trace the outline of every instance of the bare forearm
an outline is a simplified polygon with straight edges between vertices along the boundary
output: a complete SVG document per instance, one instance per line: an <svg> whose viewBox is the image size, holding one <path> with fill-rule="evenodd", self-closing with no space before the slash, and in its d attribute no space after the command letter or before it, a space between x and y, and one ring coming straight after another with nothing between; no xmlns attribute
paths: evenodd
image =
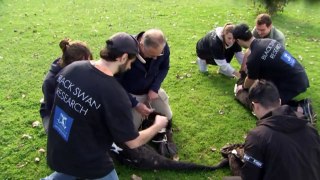
<svg viewBox="0 0 320 180"><path fill-rule="evenodd" d="M248 76L245 80L245 81L243 85L244 90L245 89L249 89L255 81L256 80L249 79Z"/></svg>
<svg viewBox="0 0 320 180"><path fill-rule="evenodd" d="M139 132L139 136L136 138L130 141L125 142L125 143L130 149L136 148L146 143L151 140L151 138L155 136L161 129L166 127L168 122L168 121L167 117L158 115L155 118L155 120L154 124L150 127L146 129Z"/></svg>
<svg viewBox="0 0 320 180"><path fill-rule="evenodd" d="M139 132L139 135L136 139L129 141L128 140L125 144L131 149L136 148L146 143L152 139L158 132L162 128L157 127L156 125L152 125L150 128L143 130Z"/></svg>

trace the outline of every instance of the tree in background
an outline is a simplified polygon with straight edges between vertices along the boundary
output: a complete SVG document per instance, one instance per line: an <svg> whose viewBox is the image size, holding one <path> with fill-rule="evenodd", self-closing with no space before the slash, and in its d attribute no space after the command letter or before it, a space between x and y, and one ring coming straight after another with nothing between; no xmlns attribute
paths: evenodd
<svg viewBox="0 0 320 180"><path fill-rule="evenodd" d="M266 12L271 15L276 14L278 12L283 12L284 8L288 3L292 1L297 1L295 0L252 0L255 7L258 6L258 11L261 11L261 9L264 9L264 12ZM307 3L319 3L320 1L320 0L303 0Z"/></svg>

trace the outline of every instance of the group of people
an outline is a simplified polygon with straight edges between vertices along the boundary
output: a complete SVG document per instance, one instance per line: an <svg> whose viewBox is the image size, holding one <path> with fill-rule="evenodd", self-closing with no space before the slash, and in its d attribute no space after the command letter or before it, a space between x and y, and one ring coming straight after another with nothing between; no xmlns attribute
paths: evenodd
<svg viewBox="0 0 320 180"><path fill-rule="evenodd" d="M267 14L259 14L256 19L256 25L252 32L247 24L232 25L228 23L222 28L217 28L211 31L198 41L196 47L196 51L198 56L197 63L201 72L207 72L207 64L218 65L219 67L218 73L231 77L237 78L238 82L235 86L235 93L236 99L252 112L258 118L257 127L248 133L244 145L244 164L241 168L241 177L228 177L224 179L316 179L320 179L320 138L318 132L314 127L316 119L316 115L313 111L310 98L297 101L293 98L306 91L309 86L309 81L305 70L302 66L285 48L285 41L283 33L275 28L272 24L271 17ZM236 70L229 64L234 55L241 66L239 71ZM240 47L248 49L243 53Z"/></svg>
<svg viewBox="0 0 320 180"><path fill-rule="evenodd" d="M305 70L302 66L285 48L285 38L282 32L273 26L270 15L266 14L259 14L256 19L256 25L251 32L247 24L234 25L228 22L223 28L219 27L208 33L197 42L196 49L198 58L197 61L200 72L207 72L207 64L218 65L219 69L218 72L229 77L233 77L241 80L242 83L236 85L236 98L246 107L251 109L251 103L248 98L248 90L255 80L259 79L263 79L271 81L275 84L279 91L282 102L282 104L287 104L294 108L298 111L304 113L310 123L314 124L316 118L311 105L311 100L308 98L298 101L294 100L295 97L306 91L309 86L309 81ZM235 56L241 66L239 71L234 69L230 63L234 56ZM242 52L242 48L246 48L246 52Z"/></svg>
<svg viewBox="0 0 320 180"><path fill-rule="evenodd" d="M44 127L48 135L47 148L47 160L49 167L55 171L49 176L43 179L99 179L110 180L118 179L112 160L108 152L114 142L123 144L130 148L136 148L148 142L161 130L172 131L168 127L173 119L166 92L160 87L168 72L170 51L163 33L160 29L151 29L134 36L124 33L116 33L107 40L105 46L100 52L100 59L93 62L90 50L86 44L78 41L63 40L59 43L62 50L62 56L53 62L43 84L44 99L41 104L40 112ZM154 124L148 128L138 131L142 121L154 110L163 115L156 115Z"/></svg>
<svg viewBox="0 0 320 180"><path fill-rule="evenodd" d="M131 148L136 148L148 142L157 134L165 129L170 141L172 141L172 112L169 105L168 96L161 85L168 73L170 61L170 50L163 32L158 29L150 29L134 36L123 32L112 35L106 42L105 46L100 52L100 59L95 61L89 48L84 42L65 39L59 43L63 55L54 61L45 79L42 87L44 98L41 104L40 112L45 130L48 135L47 148L47 160L49 167L55 171L43 179L47 180L56 179L89 179L112 180L119 179L108 151L113 143L119 143ZM310 100L296 102L292 99L309 87L308 78L304 69L298 61L285 50L283 34L272 26L270 15L264 14L258 16L256 26L252 33L246 24L240 24L236 26L230 23L211 31L197 43L196 49L200 71L207 72L207 64L218 65L221 74L243 80L236 88L236 98L247 107L255 113L259 120L258 127L248 134L245 144L246 161L243 168L242 179L290 179L290 177L302 177L307 173L311 179L320 179L320 139L316 130L306 122L314 120ZM160 114L156 116L154 124L147 129L140 129L143 120L154 111ZM240 72L232 67L230 63L234 56L241 65ZM286 163L292 157L297 158L291 163ZM249 48L244 54L242 48Z"/></svg>

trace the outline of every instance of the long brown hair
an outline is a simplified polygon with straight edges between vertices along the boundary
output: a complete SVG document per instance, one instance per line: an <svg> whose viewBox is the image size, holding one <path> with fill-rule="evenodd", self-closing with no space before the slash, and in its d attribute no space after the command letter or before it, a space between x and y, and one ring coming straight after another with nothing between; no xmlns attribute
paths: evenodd
<svg viewBox="0 0 320 180"><path fill-rule="evenodd" d="M235 25L231 23L226 23L223 28L222 33L223 48L224 52L225 50L226 44L225 39L225 35L229 33L232 33L233 29L234 29Z"/></svg>
<svg viewBox="0 0 320 180"><path fill-rule="evenodd" d="M62 51L62 56L59 62L58 62L61 67L64 67L70 64L75 61L84 60L91 60L93 59L92 54L86 43L81 41L73 41L67 38L60 41L59 45Z"/></svg>
<svg viewBox="0 0 320 180"><path fill-rule="evenodd" d="M223 28L222 35L223 43L224 47L226 45L225 40L225 35L229 33L232 33L233 29L234 29L235 25L231 23L226 23Z"/></svg>

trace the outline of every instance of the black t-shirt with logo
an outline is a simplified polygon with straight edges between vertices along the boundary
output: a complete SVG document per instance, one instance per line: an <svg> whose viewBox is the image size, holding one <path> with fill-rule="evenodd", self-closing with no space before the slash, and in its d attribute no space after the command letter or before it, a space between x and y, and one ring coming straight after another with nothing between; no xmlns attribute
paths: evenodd
<svg viewBox="0 0 320 180"><path fill-rule="evenodd" d="M275 40L269 39L254 39L250 47L251 53L248 57L247 64L248 74L248 78L253 79L264 79L272 81L277 87L280 93L281 98L285 101L290 100L289 96L293 96L292 98L300 93L305 91L309 87L309 83L307 75L303 67L280 43Z"/></svg>
<svg viewBox="0 0 320 180"><path fill-rule="evenodd" d="M90 178L88 179L100 178L111 172L114 168L112 160L107 152L113 142L117 142L122 143L134 139L138 136L138 132L134 128L131 111L131 104L126 92L114 77L105 74L97 69L88 61L77 61L65 67L57 77L57 88L55 96L55 100L49 126L47 153L47 158L48 164L53 170L81 178Z"/></svg>

